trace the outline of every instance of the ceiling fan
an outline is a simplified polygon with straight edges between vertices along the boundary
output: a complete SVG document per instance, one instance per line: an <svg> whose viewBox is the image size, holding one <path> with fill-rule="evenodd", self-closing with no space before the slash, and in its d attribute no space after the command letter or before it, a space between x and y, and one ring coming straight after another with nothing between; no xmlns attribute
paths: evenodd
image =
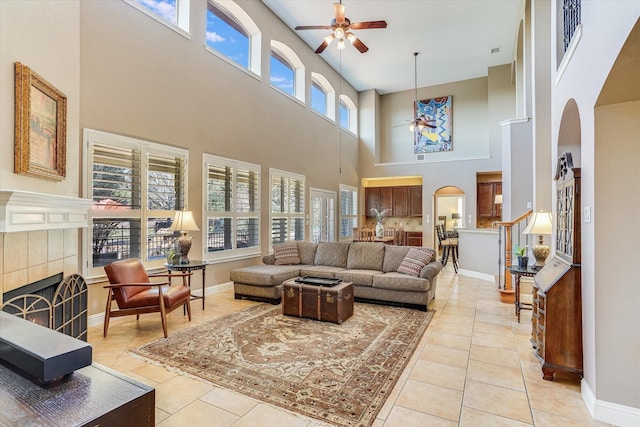
<svg viewBox="0 0 640 427"><path fill-rule="evenodd" d="M368 52L369 48L350 30L371 29L382 29L387 27L387 23L383 20L352 23L345 15L345 7L340 0L340 3L333 3L335 18L331 21L331 25L305 26L297 26L294 30L306 30L325 29L332 30L332 33L326 37L323 42L314 52L318 54L322 53L326 48L334 39L338 39L338 49L344 49L345 45L344 39L346 38L352 45L362 53Z"/></svg>

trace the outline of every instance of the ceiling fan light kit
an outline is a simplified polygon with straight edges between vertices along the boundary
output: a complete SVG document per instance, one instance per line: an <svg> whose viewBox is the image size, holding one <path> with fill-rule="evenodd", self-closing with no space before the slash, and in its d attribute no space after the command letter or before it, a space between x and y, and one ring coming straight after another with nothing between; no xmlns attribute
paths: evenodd
<svg viewBox="0 0 640 427"><path fill-rule="evenodd" d="M331 21L331 25L305 26L297 26L294 30L306 30L327 29L332 30L332 34L325 37L323 42L314 52L318 54L322 53L333 40L338 39L337 49L341 50L345 48L345 38L357 49L362 53L366 53L369 49L355 34L350 31L352 29L362 30L367 29L382 29L387 27L387 23L383 20L352 23L345 15L345 7L341 1L338 3L334 3L334 12L335 18Z"/></svg>

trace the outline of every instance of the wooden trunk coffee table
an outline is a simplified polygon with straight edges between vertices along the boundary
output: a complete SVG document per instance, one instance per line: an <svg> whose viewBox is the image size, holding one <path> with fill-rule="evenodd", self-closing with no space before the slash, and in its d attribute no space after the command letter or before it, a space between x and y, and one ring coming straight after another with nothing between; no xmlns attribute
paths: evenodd
<svg viewBox="0 0 640 427"><path fill-rule="evenodd" d="M352 283L331 279L318 278L307 276L288 280L283 283L282 307L284 315L288 315L313 319L341 324L353 315L354 300Z"/></svg>

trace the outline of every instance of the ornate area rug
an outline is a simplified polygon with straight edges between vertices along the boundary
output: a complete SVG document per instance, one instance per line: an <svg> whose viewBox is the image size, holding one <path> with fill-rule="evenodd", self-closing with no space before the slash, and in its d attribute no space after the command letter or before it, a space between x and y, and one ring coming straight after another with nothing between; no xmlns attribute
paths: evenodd
<svg viewBox="0 0 640 427"><path fill-rule="evenodd" d="M262 304L177 332L134 350L133 353L259 400L333 424L344 426L370 426L390 393L417 346L433 316L433 311L423 312L412 309L356 303L353 316L341 325L281 315L281 306Z"/></svg>

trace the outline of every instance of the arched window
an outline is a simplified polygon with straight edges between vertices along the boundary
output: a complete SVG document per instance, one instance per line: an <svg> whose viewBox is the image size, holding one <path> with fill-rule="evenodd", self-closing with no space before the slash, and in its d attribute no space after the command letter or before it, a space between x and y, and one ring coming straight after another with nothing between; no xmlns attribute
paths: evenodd
<svg viewBox="0 0 640 427"><path fill-rule="evenodd" d="M346 95L342 94L339 98L339 111L340 115L339 119L341 128L348 130L353 133L357 133L357 109L354 102Z"/></svg>
<svg viewBox="0 0 640 427"><path fill-rule="evenodd" d="M189 12L190 0L124 0L129 4L139 10L176 31L186 37L190 39L189 28Z"/></svg>
<svg viewBox="0 0 640 427"><path fill-rule="evenodd" d="M311 105L313 110L327 117L332 120L335 120L335 92L333 88L326 78L323 75L313 72L311 74L312 83L311 86Z"/></svg>
<svg viewBox="0 0 640 427"><path fill-rule="evenodd" d="M280 42L272 40L271 45L270 74L270 78L271 86L303 102L305 101L305 88L304 84L305 78L305 69L302 62L290 47Z"/></svg>
<svg viewBox="0 0 640 427"><path fill-rule="evenodd" d="M234 2L230 0L208 0L207 5L206 32L206 43L207 49L260 76L260 56L261 34L257 26L249 16Z"/></svg>

